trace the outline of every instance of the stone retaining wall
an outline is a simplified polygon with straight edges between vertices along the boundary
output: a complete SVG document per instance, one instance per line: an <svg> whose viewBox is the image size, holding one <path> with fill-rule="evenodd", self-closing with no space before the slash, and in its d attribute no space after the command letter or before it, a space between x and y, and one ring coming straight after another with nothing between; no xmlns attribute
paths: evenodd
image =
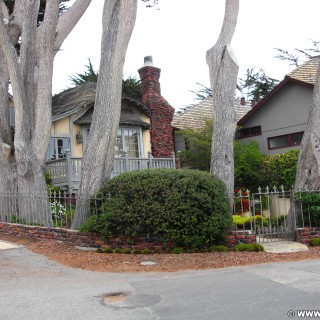
<svg viewBox="0 0 320 320"><path fill-rule="evenodd" d="M165 252L167 248L173 248L174 246L173 242L162 242L160 238L152 238L147 236L131 238L127 237L115 237L109 238L108 244L99 238L98 234L92 233L82 232L60 228L50 228L38 226L29 226L11 223L0 223L0 232L33 239L54 240L74 245L86 247L94 247L98 248L108 246L115 248L117 247L124 248L128 247L140 250L148 248L157 252ZM227 236L227 246L232 248L235 244L244 243L256 243L256 236L248 231L242 231L240 232L234 232Z"/></svg>

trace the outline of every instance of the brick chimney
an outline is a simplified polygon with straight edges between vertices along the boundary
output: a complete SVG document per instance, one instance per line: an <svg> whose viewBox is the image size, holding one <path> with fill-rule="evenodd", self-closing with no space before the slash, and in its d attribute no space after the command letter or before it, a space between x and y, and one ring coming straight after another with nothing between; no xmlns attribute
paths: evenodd
<svg viewBox="0 0 320 320"><path fill-rule="evenodd" d="M159 79L161 70L153 66L153 61L151 56L146 56L144 59L144 66L138 70L140 76L142 88L142 102L151 110L151 126L150 133L152 149L152 155L155 157L165 157L163 158L171 157L171 153L174 151L173 132L171 124L174 114L174 108L161 96L161 92Z"/></svg>

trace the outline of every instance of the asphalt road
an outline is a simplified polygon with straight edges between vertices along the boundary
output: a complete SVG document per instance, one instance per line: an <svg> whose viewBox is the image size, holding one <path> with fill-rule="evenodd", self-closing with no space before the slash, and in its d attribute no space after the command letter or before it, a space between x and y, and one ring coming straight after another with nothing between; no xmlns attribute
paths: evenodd
<svg viewBox="0 0 320 320"><path fill-rule="evenodd" d="M227 319L247 320L254 319L271 319L275 320L290 319L287 314L292 309L295 313L294 318L298 318L297 310L320 310L320 260L312 260L300 262L278 263L210 270L172 273L105 273L86 271L62 266L24 248L0 251L0 320L63 320L68 319L77 320L172 319L222 320ZM292 312L288 315L293 316Z"/></svg>

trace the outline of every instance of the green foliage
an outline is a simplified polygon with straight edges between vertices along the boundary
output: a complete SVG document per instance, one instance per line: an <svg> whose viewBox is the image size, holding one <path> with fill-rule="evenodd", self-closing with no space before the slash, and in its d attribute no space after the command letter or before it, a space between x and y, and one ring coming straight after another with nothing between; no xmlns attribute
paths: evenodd
<svg viewBox="0 0 320 320"><path fill-rule="evenodd" d="M312 240L311 238L310 245L313 246L320 246L320 238L313 238Z"/></svg>
<svg viewBox="0 0 320 320"><path fill-rule="evenodd" d="M228 247L227 247L223 245L214 245L216 246L211 246L210 249L211 252L227 252L229 251Z"/></svg>
<svg viewBox="0 0 320 320"><path fill-rule="evenodd" d="M261 182L264 183L260 186L263 187L269 186L270 187L276 186L278 189L282 184L285 190L291 190L291 189L295 182L296 171L297 167L298 158L299 150L291 150L283 154L278 154L265 157L262 164L261 169Z"/></svg>
<svg viewBox="0 0 320 320"><path fill-rule="evenodd" d="M125 248L124 250L123 248L123 253L126 254L131 254L132 250L131 248Z"/></svg>
<svg viewBox="0 0 320 320"><path fill-rule="evenodd" d="M310 225L314 227L316 227L320 226L320 195L319 193L297 192L299 193L295 193L295 200L297 200L301 202L303 211L305 213L303 216L304 221L304 225ZM301 226L302 226L302 218L299 214L297 223Z"/></svg>
<svg viewBox="0 0 320 320"><path fill-rule="evenodd" d="M141 250L141 254L153 254L154 253L153 250L149 249L150 248L146 248Z"/></svg>
<svg viewBox="0 0 320 320"><path fill-rule="evenodd" d="M123 79L122 82L122 94L131 98L133 98L137 100L142 100L142 94L141 81L135 77L133 77L129 76L127 79Z"/></svg>
<svg viewBox="0 0 320 320"><path fill-rule="evenodd" d="M270 77L266 75L264 71L261 68L258 72L254 71L254 67L250 69L248 68L246 72L246 79L239 79L237 87L242 94L245 89L248 93L247 99L251 99L258 102L265 96L277 85L279 81Z"/></svg>
<svg viewBox="0 0 320 320"><path fill-rule="evenodd" d="M187 150L179 152L179 157L182 167L187 167L191 169L201 170L206 171L210 171L211 149L211 145L213 129L213 120L207 120L204 128L196 130L192 129L184 130L180 131L183 135L185 139L187 146Z"/></svg>
<svg viewBox="0 0 320 320"><path fill-rule="evenodd" d="M223 182L212 177L209 173L193 170L157 169L149 169L126 173L112 179L100 190L105 194L111 193L111 199L103 203L100 209L102 214L90 218L82 228L82 230L99 232L104 239L114 235L133 236L144 234L149 234L160 237L165 241L173 240L175 245L197 248L205 247L211 243L224 241L227 233L230 229L231 225L230 209Z"/></svg>
<svg viewBox="0 0 320 320"><path fill-rule="evenodd" d="M252 191L256 191L261 183L261 177L260 170L264 156L260 152L259 147L257 142L253 141L246 143L242 143L238 141L234 141L234 172L235 186L242 187L244 186Z"/></svg>
<svg viewBox="0 0 320 320"><path fill-rule="evenodd" d="M112 253L113 252L112 248L108 247L106 247L101 250L103 253Z"/></svg>
<svg viewBox="0 0 320 320"><path fill-rule="evenodd" d="M118 254L122 254L123 253L123 249L122 249L118 247L114 249L113 252L114 253Z"/></svg>
<svg viewBox="0 0 320 320"><path fill-rule="evenodd" d="M97 82L98 78L98 72L94 70L92 63L90 59L88 59L88 65L84 66L86 67L86 71L83 73L78 73L71 75L69 79L75 87L86 82L91 82L89 81L96 82Z"/></svg>
<svg viewBox="0 0 320 320"><path fill-rule="evenodd" d="M238 252L242 252L245 251L249 252L260 251L264 251L264 249L262 245L258 244L243 244L245 243L241 244L235 245L234 250Z"/></svg>
<svg viewBox="0 0 320 320"><path fill-rule="evenodd" d="M265 226L269 225L269 223L267 219L260 215L257 215L250 218L249 216L243 217L240 215L233 215L232 218L233 222L233 226L237 226L239 228L243 228L248 229L255 223L257 227Z"/></svg>
<svg viewBox="0 0 320 320"><path fill-rule="evenodd" d="M173 253L176 254L182 254L183 253L183 249L178 247L177 247L173 249Z"/></svg>
<svg viewBox="0 0 320 320"><path fill-rule="evenodd" d="M130 76L126 79L122 79L122 93L123 95L137 100L141 100L142 96L141 81L135 77ZM83 72L85 73L77 73L70 76L69 78L72 84L75 86L88 82L97 82L99 73L97 73L99 72L94 70L94 68L90 59L88 59L88 65L84 66L86 67L86 71Z"/></svg>

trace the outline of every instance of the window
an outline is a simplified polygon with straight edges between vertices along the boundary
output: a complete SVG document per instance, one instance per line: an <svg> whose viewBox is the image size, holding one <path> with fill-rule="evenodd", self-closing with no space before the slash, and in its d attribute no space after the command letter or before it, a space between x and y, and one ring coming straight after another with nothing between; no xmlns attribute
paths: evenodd
<svg viewBox="0 0 320 320"><path fill-rule="evenodd" d="M66 150L69 149L70 151L70 139L68 138L50 138L50 141L47 156L47 160L54 160L61 159L66 157Z"/></svg>
<svg viewBox="0 0 320 320"><path fill-rule="evenodd" d="M139 158L141 153L140 136L140 129L136 128L131 129L127 128L119 128L115 145L115 157L122 157L126 151L128 155L128 157Z"/></svg>
<svg viewBox="0 0 320 320"><path fill-rule="evenodd" d="M261 126L254 126L256 127L244 128L240 129L237 133L237 139L240 139L249 137L254 136L261 135L262 131L261 130Z"/></svg>
<svg viewBox="0 0 320 320"><path fill-rule="evenodd" d="M300 145L302 140L303 134L303 132L297 132L299 133L294 133L280 136L274 137L268 139L268 148L271 149L285 148L288 147L296 146Z"/></svg>

